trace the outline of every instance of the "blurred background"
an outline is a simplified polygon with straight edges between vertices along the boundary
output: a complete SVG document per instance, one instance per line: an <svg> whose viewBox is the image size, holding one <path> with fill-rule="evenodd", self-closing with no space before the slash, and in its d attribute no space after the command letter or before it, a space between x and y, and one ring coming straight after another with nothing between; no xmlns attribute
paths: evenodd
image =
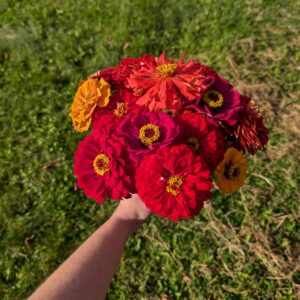
<svg viewBox="0 0 300 300"><path fill-rule="evenodd" d="M101 207L77 189L72 169L74 151L83 136L73 130L68 114L79 81L102 68L115 65L122 58L128 56L136 57L146 53L158 56L164 48L176 60L186 49L188 58L193 58L214 68L241 92L254 98L261 109L270 132L270 142L266 151L250 158L246 183L238 193L228 196L216 194L196 218L176 223L153 216L143 228L129 240L120 267L109 292L108 299L300 299L300 207L299 203L300 157L299 46L299 25L300 5L298 1L278 0L163 0L125 0L95 1L90 0L32 1L0 0L0 231L0 299L23 299L102 223L108 218L117 204L110 201Z"/></svg>

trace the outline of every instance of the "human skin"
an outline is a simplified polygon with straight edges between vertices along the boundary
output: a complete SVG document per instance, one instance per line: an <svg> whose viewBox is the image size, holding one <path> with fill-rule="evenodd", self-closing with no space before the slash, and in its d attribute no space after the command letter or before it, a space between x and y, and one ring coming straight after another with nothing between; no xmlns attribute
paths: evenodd
<svg viewBox="0 0 300 300"><path fill-rule="evenodd" d="M87 299L91 300L96 299L104 299L114 274L120 261L127 240L131 234L138 230L151 213L139 198L136 193L129 199L121 200L118 206L110 218L102 225L55 271L50 276L29 298L29 300L47 299L50 300Z"/></svg>

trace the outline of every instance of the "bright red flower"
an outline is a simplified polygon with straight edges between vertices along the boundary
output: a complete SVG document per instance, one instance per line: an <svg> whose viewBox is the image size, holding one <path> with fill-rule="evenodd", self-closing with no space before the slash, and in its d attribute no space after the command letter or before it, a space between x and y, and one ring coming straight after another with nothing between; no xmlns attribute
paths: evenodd
<svg viewBox="0 0 300 300"><path fill-rule="evenodd" d="M136 70L137 69L132 70L132 73L128 79L126 87L133 90L135 95L141 96L137 103L149 108L150 111L167 109L175 112L179 111L183 102L196 100L208 87L213 81L216 76L216 72L211 69L192 60L187 63L183 63L184 53L178 62L175 62L171 59L167 59L164 51L155 63L149 63L145 62L145 65Z"/></svg>
<svg viewBox="0 0 300 300"><path fill-rule="evenodd" d="M242 113L240 122L234 131L234 135L236 138L241 150L245 153L247 149L249 154L255 154L256 150L261 150L268 142L268 129L264 125L263 118L260 114L259 110L255 104L255 102L246 96L241 96L242 103L244 108Z"/></svg>
<svg viewBox="0 0 300 300"><path fill-rule="evenodd" d="M129 168L126 153L121 143L117 142L112 136L102 135L101 137L94 133L93 133L85 137L83 141L79 143L75 156L74 169L74 173L77 178L78 187L82 189L87 197L91 197L101 204L103 203L106 196L115 200L121 200L123 196L126 197L135 190L133 174L129 174L127 168Z"/></svg>
<svg viewBox="0 0 300 300"><path fill-rule="evenodd" d="M108 106L102 108L98 107L95 110L92 116L92 123L93 131L97 132L110 134L115 131L117 127L126 115L132 111L141 109L141 107L136 104L137 97L133 96L132 93L125 89L121 89L116 93L110 97L110 101Z"/></svg>
<svg viewBox="0 0 300 300"><path fill-rule="evenodd" d="M186 110L181 114L176 117L175 121L179 125L180 131L177 142L186 144L192 146L196 155L200 155L204 160L210 168L213 171L222 159L225 151L224 148L224 139L223 135L221 131L218 127L211 123L203 116L198 113L194 113L190 111Z"/></svg>
<svg viewBox="0 0 300 300"><path fill-rule="evenodd" d="M194 155L192 150L187 144L164 148L159 150L155 153L146 156L142 161L136 172L136 183L138 194L147 207L154 213L159 215L164 218L169 218L176 221L182 218L190 218L199 213L203 205L203 202L211 196L211 190L213 186L211 179L211 172L202 158Z"/></svg>

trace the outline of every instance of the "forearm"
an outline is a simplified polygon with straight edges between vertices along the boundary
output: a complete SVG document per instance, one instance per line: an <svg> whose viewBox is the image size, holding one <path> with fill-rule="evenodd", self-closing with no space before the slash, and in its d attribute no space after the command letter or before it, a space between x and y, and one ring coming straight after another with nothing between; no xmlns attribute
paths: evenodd
<svg viewBox="0 0 300 300"><path fill-rule="evenodd" d="M129 235L136 230L137 230L142 221L134 220L123 220L118 216L118 208L113 216L104 224L91 236L86 240L84 244L73 253L45 282L30 298L31 300L38 299L92 299L104 299L111 280L116 270Z"/></svg>

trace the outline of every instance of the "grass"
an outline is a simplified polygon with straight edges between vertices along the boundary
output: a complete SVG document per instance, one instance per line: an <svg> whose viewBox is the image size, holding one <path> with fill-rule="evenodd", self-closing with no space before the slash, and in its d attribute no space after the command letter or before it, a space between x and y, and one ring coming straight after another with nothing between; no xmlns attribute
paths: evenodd
<svg viewBox="0 0 300 300"><path fill-rule="evenodd" d="M188 57L200 60L216 69L242 92L251 96L258 102L271 133L267 150L250 159L248 177L242 191L230 196L216 194L200 215L191 220L175 223L153 216L137 234L130 238L118 272L114 279L107 299L300 299L300 216L299 193L300 173L299 154L300 122L299 81L299 21L300 8L295 1L271 0L230 0L224 1L202 0L170 0L52 1L48 0L32 1L1 0L0 5L0 180L1 191L0 212L0 299L24 299L79 245L102 223L107 219L115 207L115 203L109 202L100 207L77 190L72 172L73 153L83 136L74 132L68 114L70 105L79 81L99 69L116 63L124 56L137 56L147 52L157 56L164 48L174 57L178 57L186 49Z"/></svg>

